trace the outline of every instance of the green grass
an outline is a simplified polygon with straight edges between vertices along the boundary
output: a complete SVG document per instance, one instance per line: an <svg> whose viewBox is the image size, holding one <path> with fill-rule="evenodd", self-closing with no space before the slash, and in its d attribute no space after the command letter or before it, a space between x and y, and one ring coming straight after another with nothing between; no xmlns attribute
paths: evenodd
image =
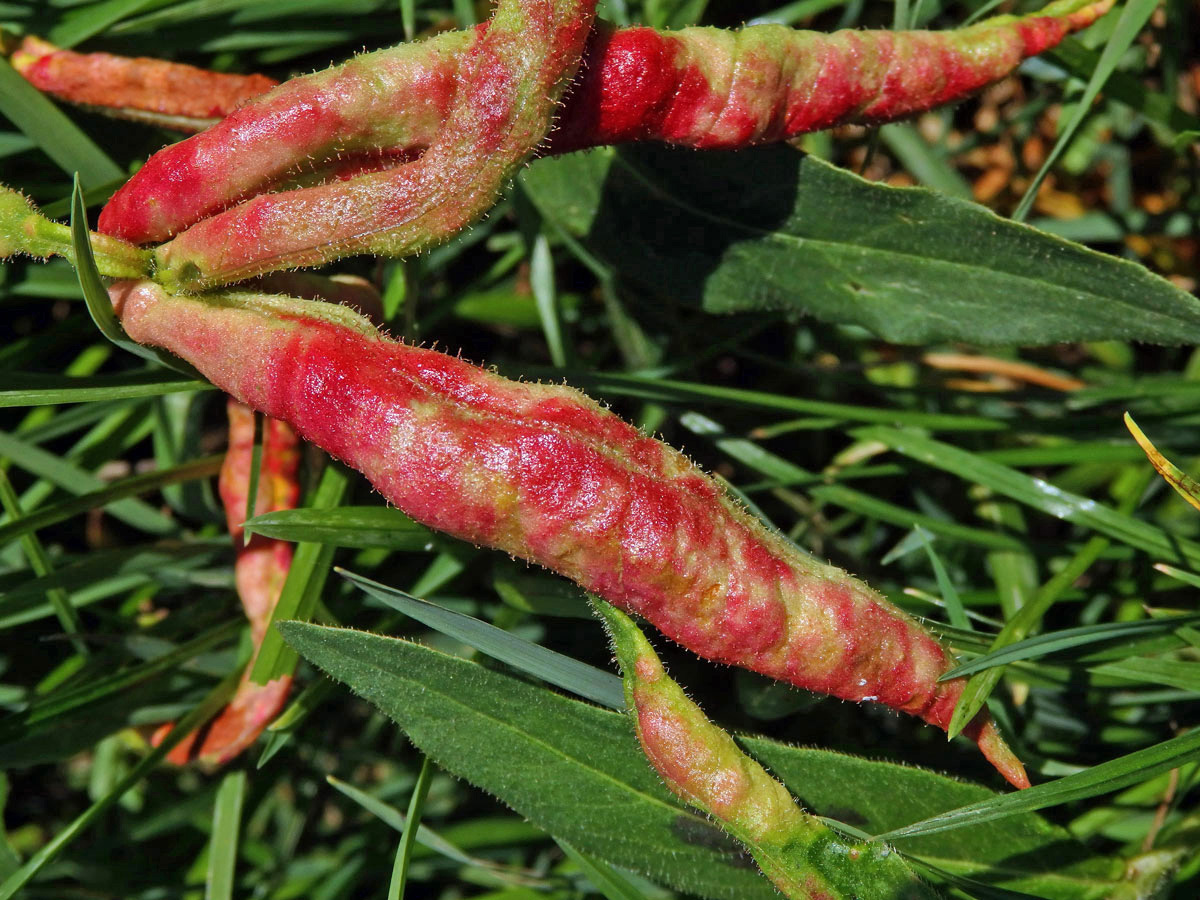
<svg viewBox="0 0 1200 900"><path fill-rule="evenodd" d="M575 384L724 477L748 505L804 549L855 573L947 635L968 668L971 702L991 708L1039 786L1011 795L970 744L882 710L814 697L661 645L673 676L814 812L853 832L885 834L950 896L1190 900L1199 894L1200 633L1194 620L1200 564L1200 515L1155 474L1121 421L1126 409L1167 458L1194 476L1200 456L1200 318L1195 87L1179 75L1200 65L1196 10L1172 0L1142 29L1151 5L1135 3L979 98L873 135L852 128L805 139L808 159L785 149L738 155L632 149L533 164L489 218L446 246L407 262L350 260L338 268L374 279L386 297L391 331L518 376ZM261 516L253 530L299 541L286 614L417 640L424 648L332 629L288 627L303 657L292 707L273 732L221 773L169 767L147 742L155 726L220 704L249 646L232 576L233 551L212 482L224 441L224 402L210 387L112 344L97 330L70 266L10 260L0 270L0 767L4 772L0 897L61 898L496 898L771 897L710 824L667 797L618 715L569 697L616 703L611 651L580 590L551 574L426 531L394 511L354 472L305 456L303 513ZM286 77L430 30L487 18L483 4L368 0L26 2L0 3L0 25L92 49ZM173 135L51 105L5 68L0 71L0 180L66 218L78 169L91 204ZM896 14L936 28L965 22L982 4L608 0L602 13L616 21L734 25L757 16L820 29L891 26ZM931 366L928 354L948 351L1029 364L1085 384L1074 392ZM1021 227L964 200L983 188L991 211L1012 218L1045 163L1046 186ZM259 675L291 667L295 651L274 635ZM915 182L938 194L900 192Z"/></svg>

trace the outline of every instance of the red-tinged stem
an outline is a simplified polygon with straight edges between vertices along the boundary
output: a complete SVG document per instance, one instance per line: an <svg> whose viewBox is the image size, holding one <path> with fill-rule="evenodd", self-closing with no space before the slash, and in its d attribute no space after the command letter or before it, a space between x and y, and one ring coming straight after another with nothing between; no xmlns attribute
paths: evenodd
<svg viewBox="0 0 1200 900"><path fill-rule="evenodd" d="M706 658L751 669L792 684L855 701L874 700L946 728L964 681L937 683L953 663L951 656L920 624L844 571L811 560L732 501L719 485L671 447L647 437L580 393L565 387L516 383L457 359L385 339L365 320L339 307L247 294L174 296L152 282L124 282L113 287L114 306L132 339L171 350L192 363L216 385L265 414L289 422L303 436L365 474L385 497L420 522L478 544L496 547L559 572L621 608L637 613L675 640ZM1013 785L1028 785L1023 769L984 712L965 731Z"/></svg>
<svg viewBox="0 0 1200 900"><path fill-rule="evenodd" d="M543 153L628 141L659 141L704 148L731 148L775 141L842 122L887 122L960 98L1011 72L1022 59L1055 45L1068 33L1088 25L1109 8L1112 0L1067 0L1025 18L1003 17L947 33L845 31L827 35L772 26L754 26L737 31L697 28L664 33L645 28L596 27L581 72ZM100 229L138 243L166 240L203 219L316 166L336 176L346 157L366 159L418 151L434 143L458 91L460 60L473 51L485 29L457 32L359 57L328 71L292 80L234 113L211 130L156 154L104 210ZM242 219L222 220L228 228Z"/></svg>

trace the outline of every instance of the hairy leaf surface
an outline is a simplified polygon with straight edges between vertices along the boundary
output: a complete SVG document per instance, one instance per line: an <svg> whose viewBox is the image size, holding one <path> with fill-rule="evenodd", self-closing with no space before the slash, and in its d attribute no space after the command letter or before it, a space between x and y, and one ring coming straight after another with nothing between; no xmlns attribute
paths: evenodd
<svg viewBox="0 0 1200 900"><path fill-rule="evenodd" d="M779 310L810 313L825 321L861 325L886 340L907 343L946 340L1037 345L1068 341L1120 338L1168 344L1190 343L1200 339L1200 301L1141 267L999 217L979 205L928 190L876 184L787 147L704 153L641 145L542 160L525 173L522 182L545 217L586 244L618 272L652 294L721 314Z"/></svg>
<svg viewBox="0 0 1200 900"><path fill-rule="evenodd" d="M540 826L591 854L675 887L713 898L777 897L730 840L702 816L682 808L657 779L639 751L630 723L621 716L410 642L355 631L288 622L279 624L287 640L307 659L347 685L392 717L418 746L445 768L486 790ZM918 769L749 738L743 744L783 780L810 810L870 831L885 830L895 822L908 822L994 795L987 789ZM1093 857L1066 833L1033 814L1022 814L969 829L913 839L901 846L947 871L1054 900L1099 900L1112 890L1113 864Z"/></svg>

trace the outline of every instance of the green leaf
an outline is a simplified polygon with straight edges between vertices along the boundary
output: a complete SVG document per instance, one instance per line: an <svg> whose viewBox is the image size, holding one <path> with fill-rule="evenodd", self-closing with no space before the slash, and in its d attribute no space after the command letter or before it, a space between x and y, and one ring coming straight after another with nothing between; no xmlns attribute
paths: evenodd
<svg viewBox="0 0 1200 900"><path fill-rule="evenodd" d="M898 452L938 469L950 472L967 481L980 484L1059 519L1090 529L1115 540L1139 549L1159 559L1185 563L1200 569L1200 544L1168 533L1159 528L1090 499L1061 489L1047 482L985 459L971 452L908 430L869 427L855 430L855 437L866 440L878 440Z"/></svg>
<svg viewBox="0 0 1200 900"><path fill-rule="evenodd" d="M0 628L37 620L51 614L51 607L43 600L47 591L61 589L69 592L71 602L78 608L140 585L171 572L178 573L193 570L228 552L228 540L205 543L164 542L160 545L128 547L110 551L94 551L75 561L63 564L51 575L23 580L5 582L0 602Z"/></svg>
<svg viewBox="0 0 1200 900"><path fill-rule="evenodd" d="M1139 266L1002 219L982 207L926 190L873 184L815 158L780 147L728 152L632 147L540 160L523 174L524 185L543 215L568 233L584 238L597 255L654 295L695 304L712 314L780 310L811 313L826 321L857 324L892 342L963 340L981 344L1043 344L1072 340L1120 338L1174 344L1200 340L1200 301Z"/></svg>
<svg viewBox="0 0 1200 900"><path fill-rule="evenodd" d="M1159 634L1169 634L1178 628L1189 625L1200 625L1200 615L1187 615L1085 626L1051 632L1010 644L997 651L988 653L946 672L939 680L943 681L975 674L986 669L1021 660L1039 658L1054 653L1099 642L1109 642Z"/></svg>
<svg viewBox="0 0 1200 900"><path fill-rule="evenodd" d="M405 823L395 859L387 896L388 900L403 900L412 852L415 842L426 797L433 774L433 765L428 757L424 757L414 786L405 818Z"/></svg>
<svg viewBox="0 0 1200 900"><path fill-rule="evenodd" d="M0 58L0 114L7 118L32 140L66 173L78 173L82 182L90 188L125 178L125 173L51 101L19 75L6 60Z"/></svg>
<svg viewBox="0 0 1200 900"><path fill-rule="evenodd" d="M248 774L244 770L230 772L223 777L214 806L212 829L208 852L208 864L206 876L205 900L230 900L234 895L234 876L238 853L240 824Z"/></svg>
<svg viewBox="0 0 1200 900"><path fill-rule="evenodd" d="M894 841L903 838L969 827L973 829L986 822L1022 813L1114 792L1122 788L1145 780L1195 759L1200 752L1200 728L1183 735L1089 768L1071 775L1017 792L966 806L914 823L876 835L876 839Z"/></svg>
<svg viewBox="0 0 1200 900"><path fill-rule="evenodd" d="M46 596L65 633L70 636L71 644L76 653L84 657L90 654L89 646L81 639L82 624L77 611L61 587L46 590ZM39 576L45 578L53 577L54 569L49 556L36 534L29 533L21 537L22 548L30 568ZM19 518L23 513L21 503L6 474L0 469L0 503L9 518Z"/></svg>
<svg viewBox="0 0 1200 900"><path fill-rule="evenodd" d="M43 697L38 697L23 711L5 720L0 727L0 739L5 742L26 737L32 729L44 730L61 722L69 715L82 713L105 700L122 695L138 685L175 670L186 662L234 637L244 623L231 620L179 646L161 653L143 663L104 674L97 674L74 687L64 687Z"/></svg>
<svg viewBox="0 0 1200 900"><path fill-rule="evenodd" d="M189 378L203 379L195 368L167 351L138 344L126 336L112 308L112 302L95 262L87 225L87 212L79 177L76 173L72 195L70 226L76 271L88 311L101 333L117 346L135 355L172 369Z"/></svg>
<svg viewBox="0 0 1200 900"><path fill-rule="evenodd" d="M645 762L625 718L409 642L345 630L284 621L278 627L287 641L311 662L347 684L398 722L414 743L443 768L489 791L535 824L602 859L702 896L735 900L769 900L777 895L727 836L700 815L681 808Z"/></svg>
<svg viewBox="0 0 1200 900"><path fill-rule="evenodd" d="M1138 36L1159 4L1159 0L1130 0L1121 8L1120 17L1091 74L1088 83L1069 120L1062 128L1057 141L1031 182L1013 214L1014 220L1023 220L1033 205L1041 185L1051 168L1069 144L1079 126L1091 111L1093 103L1124 54Z"/></svg>
<svg viewBox="0 0 1200 900"><path fill-rule="evenodd" d="M48 34L50 41L60 47L69 48L108 29L114 24L147 8L156 4L158 0L103 0L67 14Z"/></svg>
<svg viewBox="0 0 1200 900"><path fill-rule="evenodd" d="M190 461L173 468L134 476L115 483L102 489L82 494L60 503L31 512L19 519L0 525L0 545L21 535L70 518L96 508L104 507L123 499L159 489L167 485L214 475L220 470L221 457L213 456Z"/></svg>
<svg viewBox="0 0 1200 900"><path fill-rule="evenodd" d="M1112 73L1104 83L1105 98L1117 100L1135 109L1148 119L1180 133L1200 129L1200 118L1180 107L1173 96L1167 93L1150 90L1134 72L1117 71ZM1041 58L1058 64L1081 79L1088 79L1097 69L1102 51L1089 48L1076 37L1068 37L1055 48L1045 53Z"/></svg>
<svg viewBox="0 0 1200 900"><path fill-rule="evenodd" d="M251 671L251 681L256 684L264 684L293 670L296 660L295 654L282 641L277 631L271 625L285 619L310 617L330 572L335 545L309 542L302 542L296 547L284 586L272 612L263 641ZM337 507L340 503L350 479L348 471L336 464L328 464L325 469L310 501L311 509L322 511Z"/></svg>
<svg viewBox="0 0 1200 900"><path fill-rule="evenodd" d="M645 895L629 882L623 874L603 861L586 855L565 840L555 840L568 857L576 864L591 883L607 900L645 900Z"/></svg>
<svg viewBox="0 0 1200 900"><path fill-rule="evenodd" d="M1193 692L1200 692L1200 662L1155 658L1131 658L1094 667L1089 670L1095 675L1112 676L1136 683L1161 684Z"/></svg>
<svg viewBox="0 0 1200 900"><path fill-rule="evenodd" d="M32 445L4 431L0 431L0 455L26 471L44 479L54 485L76 495L105 490L105 482L59 456ZM167 534L177 529L177 524L158 510L143 501L131 499L117 501L110 505L110 513L132 527L155 534Z"/></svg>
<svg viewBox="0 0 1200 900"><path fill-rule="evenodd" d="M398 832L407 833L407 824L411 819L411 814L405 814L361 789L330 775L326 779L329 784ZM416 841L430 850L456 862L471 865L487 866L483 860L471 858L460 849L424 825L419 825L416 832ZM318 683L332 686L333 682L323 681Z"/></svg>
<svg viewBox="0 0 1200 900"><path fill-rule="evenodd" d="M64 403L78 403L149 397L181 392L215 390L208 382L195 380L159 370L146 370L115 375L79 377L12 372L5 372L6 389L0 390L0 408L54 405Z"/></svg>
<svg viewBox="0 0 1200 900"><path fill-rule="evenodd" d="M317 509L305 508L272 512L256 516L245 523L245 532L288 541L303 541L357 548L378 548L402 551L425 551L431 549L435 535L428 528L417 523L397 509L377 506L348 506L331 509Z"/></svg>
<svg viewBox="0 0 1200 900"><path fill-rule="evenodd" d="M624 697L620 679L614 675L540 646L494 626L343 570L337 570L341 575L365 592L401 612L442 633L461 641L490 656L583 697L615 709L624 709Z"/></svg>
<svg viewBox="0 0 1200 900"><path fill-rule="evenodd" d="M397 721L416 745L446 769L488 791L532 821L591 856L705 897L775 897L765 882L745 869L728 839L704 819L678 806L643 760L627 719L467 661L398 639L298 623L280 623L280 631L306 658L348 685ZM926 771L819 750L798 748L759 738L743 738L745 748L783 779L808 809L870 831L882 831L968 803L997 798L991 791ZM947 870L1055 900L1100 900L1108 895L1121 865L1090 855L1065 832L1026 812L967 831L903 841L902 848Z"/></svg>

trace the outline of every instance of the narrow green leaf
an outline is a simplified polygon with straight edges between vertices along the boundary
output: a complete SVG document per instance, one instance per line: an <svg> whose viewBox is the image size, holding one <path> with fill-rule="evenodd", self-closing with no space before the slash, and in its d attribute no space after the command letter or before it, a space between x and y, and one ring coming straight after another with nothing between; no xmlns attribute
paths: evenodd
<svg viewBox="0 0 1200 900"><path fill-rule="evenodd" d="M402 24L404 32L404 37L406 41L412 41L416 31L416 21L415 0L400 0L400 8Z"/></svg>
<svg viewBox="0 0 1200 900"><path fill-rule="evenodd" d="M428 757L423 757L407 810L404 827L395 858L387 896L388 900L401 900L404 895L411 856L420 823L422 812L434 769L432 762Z"/></svg>
<svg viewBox="0 0 1200 900"><path fill-rule="evenodd" d="M408 815L402 814L399 810L356 787L333 776L326 776L328 783L399 833L407 833L407 824L411 820L411 807ZM455 862L466 865L478 865L486 868L488 864L483 860L471 858L460 849L423 824L416 829L416 841L431 850ZM333 682L326 680L319 683L333 687Z"/></svg>
<svg viewBox="0 0 1200 900"><path fill-rule="evenodd" d="M1104 84L1105 98L1117 100L1136 110L1149 120L1176 132L1183 133L1200 128L1200 117L1183 109L1171 94L1152 90L1133 72L1118 71L1111 73ZM1088 79L1097 71L1101 52L1088 47L1077 38L1068 37L1054 49L1043 54L1042 59L1056 63L1081 79ZM1104 216L1111 221L1111 216Z"/></svg>
<svg viewBox="0 0 1200 900"><path fill-rule="evenodd" d="M960 665L945 673L939 680L945 680L972 675L989 668L1027 659L1037 659L1048 655L1097 643L1124 640L1158 634L1170 634L1181 626L1200 625L1200 614L1181 616L1171 616L1163 618L1099 624L1055 631L1016 642Z"/></svg>
<svg viewBox="0 0 1200 900"><path fill-rule="evenodd" d="M234 894L235 872L238 853L242 808L246 791L247 773L242 770L229 772L223 777L214 806L212 829L208 851L208 862L205 885L205 900L232 900Z"/></svg>
<svg viewBox="0 0 1200 900"><path fill-rule="evenodd" d="M764 878L743 866L743 856L730 839L703 817L678 806L645 762L624 717L487 670L478 665L401 640L286 621L278 626L288 641L311 662L348 685L397 721L416 745L443 768L489 791L530 821L591 854L685 890L721 900L769 900L777 895Z"/></svg>
<svg viewBox="0 0 1200 900"><path fill-rule="evenodd" d="M78 173L82 182L89 188L98 187L106 183L123 179L126 175L90 138L74 125L55 104L18 74L6 60L0 58L0 113L31 139L67 174Z"/></svg>
<svg viewBox="0 0 1200 900"><path fill-rule="evenodd" d="M1159 0L1130 0L1121 8L1120 17L1098 60L1085 89L1066 125L1061 128L1058 139L1033 179L1013 214L1013 220L1021 221L1026 217L1048 172L1068 146L1078 128L1091 111L1092 105L1122 57L1142 31L1152 14L1159 5Z"/></svg>
<svg viewBox="0 0 1200 900"><path fill-rule="evenodd" d="M1169 534L1161 529L1089 499L1060 489L1047 482L982 458L976 454L907 430L867 427L853 432L857 438L879 440L898 452L938 469L950 472L967 481L983 485L1052 516L1095 531L1161 559L1200 567L1200 544Z"/></svg>
<svg viewBox="0 0 1200 900"><path fill-rule="evenodd" d="M62 489L78 495L104 490L105 482L88 472L82 470L68 460L28 443L13 435L0 431L0 457L6 458L22 469ZM160 535L170 533L178 529L178 524L150 505L141 500L123 500L111 504L110 512L114 517L139 530Z"/></svg>
<svg viewBox="0 0 1200 900"><path fill-rule="evenodd" d="M265 684L292 671L297 661L296 655L282 640L273 624L288 619L306 619L311 615L328 576L336 546L302 541L296 548L286 581L274 609L251 673L251 681L256 684ZM350 476L347 470L331 462L326 467L309 503L310 508L323 511L339 506L349 483Z"/></svg>
<svg viewBox="0 0 1200 900"><path fill-rule="evenodd" d="M64 48L70 48L88 39L105 31L118 22L156 4L159 0L103 0L73 11L67 15L49 32L48 37L51 43Z"/></svg>
<svg viewBox="0 0 1200 900"><path fill-rule="evenodd" d="M31 531L39 530L49 525L66 520L95 508L100 508L125 498L151 492L167 485L199 478L210 477L219 471L221 460L220 456L210 456L184 463L170 469L133 476L96 491L88 492L57 504L30 512L20 519L0 526L0 545Z"/></svg>
<svg viewBox="0 0 1200 900"><path fill-rule="evenodd" d="M920 183L950 196L967 201L973 200L973 191L966 179L948 162L946 157L935 150L922 136L916 127L907 123L892 123L879 128L880 138L908 172L915 176Z"/></svg>
<svg viewBox="0 0 1200 900"><path fill-rule="evenodd" d="M88 828L107 810L156 767L178 743L219 710L232 695L241 676L240 670L232 673L206 696L204 700L178 722L173 730L107 794L98 800L46 843L17 870L0 884L0 900L9 900L20 891L71 842Z"/></svg>
<svg viewBox="0 0 1200 900"><path fill-rule="evenodd" d="M1177 580L1195 587L1200 588L1200 574L1190 572L1164 564L1160 563L1155 565L1156 569Z"/></svg>
<svg viewBox="0 0 1200 900"><path fill-rule="evenodd" d="M243 524L255 516L262 462L263 444L266 439L265 430L265 421L255 410L252 414L254 427L254 434L252 440L253 445L245 511L243 519ZM252 536L248 530L243 531L243 543L248 544Z"/></svg>
<svg viewBox="0 0 1200 900"><path fill-rule="evenodd" d="M209 383L158 370L146 370L116 375L77 377L11 372L5 374L5 381L10 386L0 391L0 408L54 405L65 403L86 403L157 396L181 392L215 390Z"/></svg>
<svg viewBox="0 0 1200 900"><path fill-rule="evenodd" d="M1091 668L1089 671L1096 675L1113 676L1136 683L1161 684L1192 692L1200 692L1200 662L1155 658L1138 657L1109 663Z"/></svg>
<svg viewBox="0 0 1200 900"><path fill-rule="evenodd" d="M398 589L389 587L338 568L337 572L365 592L395 609L494 658L585 698L615 709L624 709L624 696L620 679L614 675L540 646L487 623L416 598Z"/></svg>
<svg viewBox="0 0 1200 900"><path fill-rule="evenodd" d="M64 590L78 607L148 581L155 574L194 570L227 552L227 540L194 543L166 542L160 545L127 547L109 551L94 551L78 559L65 562L52 574L6 584L0 600L0 628L28 622L49 614L48 606L40 601L49 590Z"/></svg>
<svg viewBox="0 0 1200 900"><path fill-rule="evenodd" d="M1051 782L961 808L874 836L878 840L893 840L960 828L973 827L996 819L1114 792L1196 759L1200 749L1200 728L1185 734Z"/></svg>
<svg viewBox="0 0 1200 900"><path fill-rule="evenodd" d="M248 520L245 525L246 532L282 540L309 542L356 548L376 548L404 551L426 551L432 548L435 536L428 528L417 523L397 509L378 506L348 506L331 509L316 509L304 508L267 513Z"/></svg>
<svg viewBox="0 0 1200 900"><path fill-rule="evenodd" d="M548 242L544 230L538 233L534 241L530 262L530 281L540 321L552 362L555 366L566 367L566 356L558 307L554 276L553 263Z"/></svg>
<svg viewBox="0 0 1200 900"><path fill-rule="evenodd" d="M1126 412L1124 416L1125 424L1155 469L1179 495L1194 508L1200 510L1200 484L1163 455L1138 426L1130 414Z"/></svg>
<svg viewBox="0 0 1200 900"><path fill-rule="evenodd" d="M1107 538L1094 536L1085 543L1064 568L1055 574L1038 592L1033 601L1022 607L1007 621L990 646L989 651L996 651L1011 643L1022 639L1040 623L1045 614L1057 600L1095 561L1110 546ZM1003 673L1003 667L993 667L972 676L959 698L947 730L949 737L957 736L983 707Z"/></svg>
<svg viewBox="0 0 1200 900"><path fill-rule="evenodd" d="M126 337L112 308L112 303L94 259L87 224L87 213L78 173L75 178L72 199L70 226L77 274L88 311L101 333L117 346L149 361L158 363L187 377L202 380L202 376L190 365L167 351L143 346Z"/></svg>
<svg viewBox="0 0 1200 900"><path fill-rule="evenodd" d="M940 557L934 549L927 532L917 525L915 530L929 558L951 624L960 629L973 630L964 608L960 597Z"/></svg>
<svg viewBox="0 0 1200 900"><path fill-rule="evenodd" d="M65 633L69 636L73 650L82 657L89 656L89 649L81 637L82 625L77 612L61 588L52 587L46 590L46 595ZM23 547L30 566L37 576L44 578L53 576L53 567L43 545L33 532L22 536ZM10 519L19 519L23 514L21 503L6 474L0 469L0 504Z"/></svg>
<svg viewBox="0 0 1200 900"><path fill-rule="evenodd" d="M1066 340L1129 339L1175 344L1200 340L1200 301L1142 267L1000 218L980 206L924 189L877 185L784 146L722 153L637 146L539 160L522 174L524 186L544 218L585 241L600 258L655 297L693 304L713 313L804 311L829 322L858 324L888 341L907 343L958 339L988 345L1006 343L1040 345Z"/></svg>
<svg viewBox="0 0 1200 900"><path fill-rule="evenodd" d="M1011 426L1002 420L987 416L936 413L815 400L794 395L752 390L722 385L672 380L663 371L634 374L570 370L565 374L573 385L594 389L610 394L685 405L700 402L718 405L820 416L853 422L908 426L940 432L993 432L1010 430ZM559 378L565 373L555 370L547 370Z"/></svg>
<svg viewBox="0 0 1200 900"><path fill-rule="evenodd" d="M230 620L169 651L160 653L143 663L94 677L75 687L63 688L38 698L21 712L6 720L0 728L0 739L10 739L19 736L21 732L36 726L44 728L58 720L118 695L167 672L173 671L194 658L230 640L245 625L242 621Z"/></svg>

